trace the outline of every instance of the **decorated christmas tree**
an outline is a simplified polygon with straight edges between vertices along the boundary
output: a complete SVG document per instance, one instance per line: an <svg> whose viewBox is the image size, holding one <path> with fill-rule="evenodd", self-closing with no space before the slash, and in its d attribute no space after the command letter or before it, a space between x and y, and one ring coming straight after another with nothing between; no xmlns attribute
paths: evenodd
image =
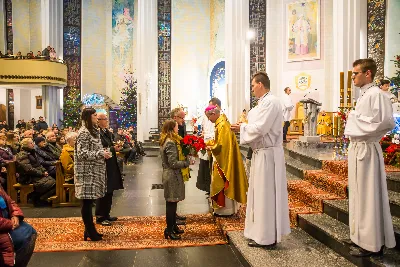
<svg viewBox="0 0 400 267"><path fill-rule="evenodd" d="M133 72L127 71L124 77L126 86L121 90L122 96L120 100L120 108L118 120L118 125L123 128L127 128L132 126L136 129L137 121L137 80L133 76Z"/></svg>
<svg viewBox="0 0 400 267"><path fill-rule="evenodd" d="M64 100L63 113L64 117L63 124L64 127L80 127L79 123L80 119L80 108L82 104L80 97L80 91L79 89L74 87L70 87L69 90L65 90L64 95Z"/></svg>

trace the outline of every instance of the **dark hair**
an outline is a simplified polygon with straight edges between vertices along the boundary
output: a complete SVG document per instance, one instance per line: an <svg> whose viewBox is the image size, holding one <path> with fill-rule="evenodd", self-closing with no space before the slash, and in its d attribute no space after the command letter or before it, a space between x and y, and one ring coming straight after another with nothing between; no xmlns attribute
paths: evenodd
<svg viewBox="0 0 400 267"><path fill-rule="evenodd" d="M285 87L284 92L287 92L287 89L291 88L289 87Z"/></svg>
<svg viewBox="0 0 400 267"><path fill-rule="evenodd" d="M380 82L380 86L382 86L386 84L390 84L390 81L389 80L381 79Z"/></svg>
<svg viewBox="0 0 400 267"><path fill-rule="evenodd" d="M96 110L93 108L89 107L84 109L83 110L81 114L81 120L86 128L88 129L90 133L94 138L98 138L98 132L96 128L93 125L92 121L91 116L96 113Z"/></svg>
<svg viewBox="0 0 400 267"><path fill-rule="evenodd" d="M215 97L214 97L208 102L211 102L213 106L214 105L219 105L217 106L221 107L221 100Z"/></svg>
<svg viewBox="0 0 400 267"><path fill-rule="evenodd" d="M365 59L359 59L355 61L354 60L353 67L355 67L359 65L363 73L369 70L371 71L371 76L373 81L377 71L377 67L376 63L373 59L369 58Z"/></svg>
<svg viewBox="0 0 400 267"><path fill-rule="evenodd" d="M246 112L246 108L245 110L244 108L242 112Z"/></svg>
<svg viewBox="0 0 400 267"><path fill-rule="evenodd" d="M255 80L256 84L257 83L261 82L265 88L266 89L270 89L270 80L267 74L267 73L261 71L259 72L258 72L253 76L252 80Z"/></svg>

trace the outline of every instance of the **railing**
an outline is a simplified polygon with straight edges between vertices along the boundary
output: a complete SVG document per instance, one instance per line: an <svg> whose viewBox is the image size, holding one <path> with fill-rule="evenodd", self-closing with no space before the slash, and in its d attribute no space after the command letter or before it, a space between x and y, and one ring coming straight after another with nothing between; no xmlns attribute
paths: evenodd
<svg viewBox="0 0 400 267"><path fill-rule="evenodd" d="M0 84L40 84L47 85L66 86L67 82L67 67L64 63L56 61L52 61L44 59L24 59L4 58L0 58Z"/></svg>

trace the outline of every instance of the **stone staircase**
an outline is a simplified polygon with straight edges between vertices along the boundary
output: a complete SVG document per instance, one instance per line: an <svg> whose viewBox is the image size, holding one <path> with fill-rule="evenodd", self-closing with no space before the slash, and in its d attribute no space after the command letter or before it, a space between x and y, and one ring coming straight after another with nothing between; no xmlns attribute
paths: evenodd
<svg viewBox="0 0 400 267"><path fill-rule="evenodd" d="M289 207L292 225L294 224L322 243L353 263L359 266L400 266L400 172L388 172L387 181L389 193L391 211L397 245L395 249L385 249L384 256L380 257L357 258L349 255L350 247L342 240L349 239L348 214L347 170L345 161L322 161L312 156L299 153L285 148L286 166L288 177ZM294 210L294 205L301 207ZM311 212L307 212L307 207Z"/></svg>

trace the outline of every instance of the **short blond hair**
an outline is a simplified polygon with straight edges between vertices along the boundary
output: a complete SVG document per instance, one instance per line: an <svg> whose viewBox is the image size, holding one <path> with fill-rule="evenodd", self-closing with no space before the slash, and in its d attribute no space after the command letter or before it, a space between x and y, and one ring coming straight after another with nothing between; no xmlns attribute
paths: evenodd
<svg viewBox="0 0 400 267"><path fill-rule="evenodd" d="M21 142L21 147L25 148L29 146L28 145L29 143L33 143L33 142L32 138L24 138Z"/></svg>
<svg viewBox="0 0 400 267"><path fill-rule="evenodd" d="M67 141L72 138L76 138L78 134L75 132L68 132L65 136L65 141L69 142Z"/></svg>

